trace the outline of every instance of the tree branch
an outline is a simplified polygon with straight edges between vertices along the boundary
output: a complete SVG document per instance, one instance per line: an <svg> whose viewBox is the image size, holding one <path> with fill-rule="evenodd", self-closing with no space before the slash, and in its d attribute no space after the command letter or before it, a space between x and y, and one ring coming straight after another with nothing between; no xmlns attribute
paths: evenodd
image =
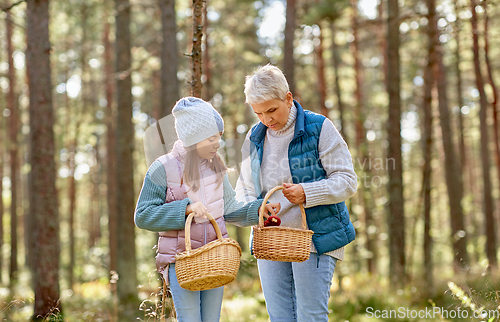
<svg viewBox="0 0 500 322"><path fill-rule="evenodd" d="M5 8L2 8L2 11L6 12L11 10L14 7L24 2L26 2L26 0L21 0L17 2L13 4L12 4L9 6Z"/></svg>

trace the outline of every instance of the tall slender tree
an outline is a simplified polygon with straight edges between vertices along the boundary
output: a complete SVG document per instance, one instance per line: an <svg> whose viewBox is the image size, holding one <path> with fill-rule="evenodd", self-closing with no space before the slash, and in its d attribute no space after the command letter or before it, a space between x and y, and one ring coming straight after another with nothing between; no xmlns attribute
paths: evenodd
<svg viewBox="0 0 500 322"><path fill-rule="evenodd" d="M115 45L117 81L116 86L117 111L116 126L116 178L118 195L117 200L117 271L119 278L117 285L117 294L123 309L119 310L121 321L132 319L136 309L138 300L135 245L135 225L133 219L133 215L135 207L135 199L133 175L134 126L132 122L131 65L130 4L129 0L115 0L116 10L116 30Z"/></svg>
<svg viewBox="0 0 500 322"><path fill-rule="evenodd" d="M6 27L7 39L7 50L9 67L8 71L9 89L7 96L7 107L10 112L8 126L8 143L10 159L10 179L11 185L10 190L11 194L10 215L10 220L11 242L10 240L11 252L9 274L11 284L16 284L18 272L18 219L17 210L18 190L17 186L18 180L18 142L17 138L18 132L17 128L18 122L18 110L16 100L16 71L13 57L14 53L14 49L12 41L13 35L13 25L11 12L7 11Z"/></svg>
<svg viewBox="0 0 500 322"><path fill-rule="evenodd" d="M363 70L361 65L358 30L358 13L357 0L351 0L352 17L351 18L351 25L353 40L351 43L351 51L353 56L354 62L353 66L355 74L356 88L355 86L354 94L356 101L354 111L355 109L355 122L356 142L356 146L360 148L365 135L363 126L364 121L362 118L363 92L362 83L363 85Z"/></svg>
<svg viewBox="0 0 500 322"><path fill-rule="evenodd" d="M202 93L202 83L201 79L202 73L202 50L203 26L203 10L204 0L193 0L192 4L193 18L193 24L192 51L191 55L192 61L192 78L191 85L192 91L192 96L197 97L201 97Z"/></svg>
<svg viewBox="0 0 500 322"><path fill-rule="evenodd" d="M487 113L488 103L484 87L484 82L481 70L479 51L479 39L478 22L476 10L476 0L471 0L471 9L472 15L471 19L473 38L474 68L475 72L476 86L479 92L480 104L479 119L480 117L481 150L483 189L483 200L485 220L486 242L486 252L490 269L496 270L497 266L496 245L496 236L494 214L494 205L492 195L492 188L490 174L490 158L489 147Z"/></svg>
<svg viewBox="0 0 500 322"><path fill-rule="evenodd" d="M389 116L387 122L388 139L389 143L387 151L389 180L388 184L389 202L388 210L390 267L391 285L394 288L403 286L405 282L405 226L404 205L402 173L403 175L401 148L401 123L400 72L400 58L399 54L400 40L399 28L400 22L398 0L387 0L387 7L388 12L387 23L387 88L389 99Z"/></svg>
<svg viewBox="0 0 500 322"><path fill-rule="evenodd" d="M26 179L25 194L28 198L27 207L24 218L25 225L25 231L30 232L34 230L34 217L30 210L32 200L31 189L31 172L26 173ZM26 258L25 262L31 273L33 276L34 272L33 266L34 260L34 256L32 255L34 251L35 240L35 236L28 232L25 236L25 248ZM31 157L31 140L30 135L26 135L24 139L27 150L25 161L25 163L29 164ZM29 65L30 64L26 63L26 78L25 84L27 84L29 89L30 80ZM26 44L30 43L28 38L29 34L27 31L25 35Z"/></svg>
<svg viewBox="0 0 500 322"><path fill-rule="evenodd" d="M455 23L455 38L456 42L455 55L456 85L457 100L460 111L458 114L459 144L459 148L460 162L462 173L464 173L467 165L466 162L466 151L464 131L464 119L462 111L461 112L462 108L465 104L462 91L462 73L460 68L460 64L462 60L461 55L461 38L460 40L461 32L461 20L457 19ZM456 7L457 5L455 3L455 11L457 11Z"/></svg>
<svg viewBox="0 0 500 322"><path fill-rule="evenodd" d="M89 248L98 247L100 243L99 242L101 236L100 223L101 216L100 201L100 166L101 162L99 154L99 150L100 141L99 136L94 131L93 135L95 138L95 143L91 152L93 159L93 165L90 169L91 189L92 189L91 198L90 209L92 221L89 224Z"/></svg>
<svg viewBox="0 0 500 322"><path fill-rule="evenodd" d="M366 135L364 125L366 118L364 108L365 104L363 92L364 74L360 56L360 42L358 30L359 20L358 6L356 0L351 0L352 17L351 18L351 27L354 38L351 43L354 60L354 68L356 84L355 91L355 97L356 101L354 111L355 119L354 123L356 132L356 147L359 154L358 158L360 158L364 177L363 182L370 183L372 178L371 168L366 164L370 164L369 159L368 145L366 141ZM360 187L361 193L361 200L363 204L365 237L366 238L365 247L369 255L367 259L367 265L369 273L376 274L377 253L371 227L374 227L374 223L372 211L374 207L372 200L371 184L366 184Z"/></svg>
<svg viewBox="0 0 500 322"><path fill-rule="evenodd" d="M161 98L160 103L161 113L161 117L163 117L170 114L172 109L179 97L179 84L177 79L178 53L177 38L176 40L177 30L175 4L175 0L160 0L161 15L162 23L162 33L161 54Z"/></svg>
<svg viewBox="0 0 500 322"><path fill-rule="evenodd" d="M76 147L76 143L79 131L79 122L77 122L74 133L75 137L71 140L69 152L68 163L69 174L68 179L68 189L69 209L68 213L69 235L69 245L70 259L68 267L68 275L69 285L71 289L74 284L74 273L76 252L75 223L76 197L76 183L75 174L76 166L75 161Z"/></svg>
<svg viewBox="0 0 500 322"><path fill-rule="evenodd" d="M81 118L80 111L72 103L66 91L65 96L67 115L67 124L73 124L73 127L68 127L67 137L69 138L68 145L68 156L67 165L69 170L68 183L68 191L67 189L69 204L68 214L69 234L69 249L70 257L68 267L68 279L70 288L72 288L74 284L74 271L76 259L76 230L77 228L75 224L76 210L77 184L75 176L76 168L75 158L77 151L78 139L80 131ZM68 68L65 70L66 80L68 82L69 72ZM73 118L74 124L72 121Z"/></svg>
<svg viewBox="0 0 500 322"><path fill-rule="evenodd" d="M204 25L203 29L204 37L203 60L204 61L203 68L203 75L205 76L205 80L203 88L203 96L204 100L209 101L213 95L212 92L211 80L212 76L210 62L210 53L209 46L210 48L209 34L209 30L208 7L208 0L206 0L203 12L203 19Z"/></svg>
<svg viewBox="0 0 500 322"><path fill-rule="evenodd" d="M328 109L325 104L326 100L326 90L325 67L325 61L323 55L323 31L321 28L321 23L317 23L320 29L317 45L315 46L317 71L318 87L319 101L319 105L320 113L328 117Z"/></svg>
<svg viewBox="0 0 500 322"><path fill-rule="evenodd" d="M334 42L335 28L334 23L342 14L343 10L348 6L349 2L345 0L315 0L304 5L304 9L307 14L301 18L302 22L308 25L316 25L319 29L318 38L314 39L315 49L314 47L315 54L319 102L319 112L328 117L329 111L325 104L327 96L326 65L323 53L325 48L324 40L325 30L324 26L325 22L329 22L332 33L332 42ZM337 82L336 87L337 97L340 98L340 88L338 82L338 70L339 60L336 48L336 44L332 44L332 62L335 67L336 79ZM342 108L341 101L338 108Z"/></svg>
<svg viewBox="0 0 500 322"><path fill-rule="evenodd" d="M333 19L330 23L331 35L332 39L331 40L332 43L331 48L332 65L334 70L334 91L336 96L337 102L337 108L339 113L339 117L340 127L339 131L346 142L348 142L346 135L346 131L345 127L346 123L344 120L344 105L342 99L339 74L340 64L339 49L335 39L337 29L335 25L337 21Z"/></svg>
<svg viewBox="0 0 500 322"><path fill-rule="evenodd" d="M116 171L115 164L116 160L115 141L115 133L114 122L115 118L114 107L114 81L113 72L112 45L110 39L111 24L108 21L108 13L107 9L104 14L103 42L104 50L104 62L105 82L104 86L106 101L105 119L106 121L106 148L107 152L106 159L106 183L107 187L106 192L107 198L108 223L109 237L109 268L111 272L117 270L117 216L117 207Z"/></svg>
<svg viewBox="0 0 500 322"><path fill-rule="evenodd" d="M463 93L463 81L466 76L461 67L461 63L464 61L463 57L462 34L462 20L457 18L454 26L456 46L455 49L455 70L457 101L459 109L458 118L459 144L460 167L463 177L463 195L471 194L472 198L472 209L479 209L476 194L476 187L477 183L474 173L476 168L474 164L473 153L467 152L471 150L471 142L467 144L466 140L471 137L465 135L471 131L464 131L467 128L466 119L461 109L466 105ZM469 234L470 239L477 240L479 235L476 215L476 211L470 211L467 214L464 209L464 216L471 221L465 225L471 227ZM459 9L459 5L455 2L455 14L458 18ZM477 247L473 247L474 251L469 255L473 257L477 255ZM477 260L475 258L469 258L471 263Z"/></svg>
<svg viewBox="0 0 500 322"><path fill-rule="evenodd" d="M387 49L386 51L387 44L387 40L385 36L386 33L384 24L380 24L380 28L377 28L377 32L378 42L383 56L382 65L384 79L384 83L387 87L387 81L388 77L387 72L388 72L387 65L388 60L387 57ZM381 22L384 21L384 5L385 1L379 1L379 3L377 7L378 18Z"/></svg>
<svg viewBox="0 0 500 322"><path fill-rule="evenodd" d="M487 67L488 77L488 82L491 86L493 99L491 105L492 109L493 121L494 145L496 158L497 172L498 181L500 184L500 133L499 135L500 127L498 117L498 89L493 73L494 68L491 63L490 58L489 25L488 6L486 0L481 3L484 9L484 48L485 62Z"/></svg>
<svg viewBox="0 0 500 322"><path fill-rule="evenodd" d="M34 248L32 253L34 257L33 275L35 298L33 320L41 320L50 315L57 315L61 310L59 283L59 252L60 254L58 211L58 200L55 183L56 173L54 158L55 154L54 131L53 133L54 119L52 101L49 30L49 0L27 0L27 60L30 92L29 103L31 156L30 195L30 212L32 216L33 222Z"/></svg>
<svg viewBox="0 0 500 322"><path fill-rule="evenodd" d="M439 40L439 34L437 25L436 4L436 0L427 0L429 27L429 38L434 47L435 61L434 72L436 80L438 95L438 102L440 123L445 161L445 176L448 192L450 211L451 239L453 245L454 257L454 263L456 268L464 267L468 264L469 260L466 247L468 238L465 233L465 228L463 210L461 203L463 196L463 184L459 161L455 152L455 146L453 142L453 130L451 126L448 97L447 92L447 84L446 69L443 62L443 55Z"/></svg>
<svg viewBox="0 0 500 322"><path fill-rule="evenodd" d="M77 185L75 177L75 172L76 168L75 157L80 126L80 110L76 104L71 100L67 91L64 92L64 105L66 109L65 131L64 129L65 137L68 141L64 143L67 147L68 151L67 166L69 173L67 180L67 195L69 202L69 206L67 214L68 226L69 249L68 278L69 287L73 289L74 281L75 264L76 256L76 234L75 219L76 207ZM64 80L66 84L69 81L71 72L70 63L66 62L64 69ZM66 37L64 45L65 53L74 45L70 39ZM66 9L69 15L73 8L68 2ZM74 32L74 28L70 27L67 34Z"/></svg>
<svg viewBox="0 0 500 322"><path fill-rule="evenodd" d="M286 0L286 18L284 36L285 36L284 43L284 62L283 71L289 85L289 88L292 94L295 94L295 79L294 72L295 68L294 51L294 37L296 25L296 0Z"/></svg>
<svg viewBox="0 0 500 322"><path fill-rule="evenodd" d="M429 37L428 44L428 59L424 74L424 95L422 103L423 120L422 123L422 146L424 162L423 169L422 191L423 203L424 228L423 235L424 243L423 247L424 259L424 274L425 288L428 295L433 294L432 290L434 286L433 280L432 245L432 238L430 234L431 224L431 192L432 168L431 164L432 160L433 135L432 130L433 121L432 100L432 90L434 86L435 80L433 72L435 64L435 54L434 43Z"/></svg>
<svg viewBox="0 0 500 322"><path fill-rule="evenodd" d="M0 198L0 249L3 249L4 240L4 227L3 223L4 211L4 207L3 198ZM4 162L5 154L4 145L1 145L0 150L0 178L4 178ZM0 142L4 142L5 137L4 132L5 123L4 118L0 118ZM3 272L4 258L2 253L0 251L0 283L3 279ZM0 180L0 196L2 196L3 190L3 180Z"/></svg>

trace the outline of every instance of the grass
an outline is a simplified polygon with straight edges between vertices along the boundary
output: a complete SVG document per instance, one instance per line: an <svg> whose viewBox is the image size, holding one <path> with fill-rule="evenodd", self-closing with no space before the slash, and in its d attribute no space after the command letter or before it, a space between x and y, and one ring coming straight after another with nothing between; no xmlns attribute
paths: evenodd
<svg viewBox="0 0 500 322"><path fill-rule="evenodd" d="M336 276L332 282L329 321L367 322L388 321L480 321L490 322L500 321L500 278L479 273L469 273L451 278L447 277L436 278L435 293L429 298L425 297L426 292L418 284L407 286L404 290L390 291L386 278L368 276L367 274L358 273L344 277L340 283ZM63 290L60 295L63 305L64 321L73 322L93 321L92 322L117 321L117 308L113 283L106 278L75 285L74 290ZM221 322L268 321L264 298L260 286L255 261L251 260L243 260L237 280L226 286L221 314ZM33 293L28 287L18 287L13 297L7 288L0 288L0 321L18 322L28 320L33 312ZM149 284L139 286L139 296L142 302L134 321L160 322L162 307L158 295L161 291L158 280L150 278ZM411 317L410 314L438 309L453 312L467 312L469 318L459 318L436 313L430 318ZM400 316L389 316L390 312L397 313ZM375 310L379 311L378 315L374 314ZM487 316L479 316L486 312Z"/></svg>

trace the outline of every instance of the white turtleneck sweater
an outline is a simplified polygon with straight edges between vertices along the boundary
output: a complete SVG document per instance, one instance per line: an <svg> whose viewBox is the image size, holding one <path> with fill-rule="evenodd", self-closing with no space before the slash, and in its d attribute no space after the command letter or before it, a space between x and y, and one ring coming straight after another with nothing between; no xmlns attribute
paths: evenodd
<svg viewBox="0 0 500 322"><path fill-rule="evenodd" d="M345 142L331 121L327 118L324 122L321 130L318 147L320 160L329 178L309 183L301 183L306 196L305 208L342 202L353 196L357 189L357 177L353 168L351 155ZM294 136L295 124L297 112L295 105L292 105L287 123L280 131L267 130L264 145L263 159L261 165L261 180L263 192L265 193L275 187L284 183L293 183L288 161L288 146ZM242 148L242 163L240 176L236 186L237 199L251 201L256 198L252 181L249 155L250 149L250 143L249 139L251 132L249 130ZM301 215L299 206L288 201L280 190L276 192L270 197L269 202L273 203L280 202L281 209L278 215L282 221L282 226L301 228ZM343 261L344 255L344 247L325 254ZM314 244L311 249L315 252Z"/></svg>

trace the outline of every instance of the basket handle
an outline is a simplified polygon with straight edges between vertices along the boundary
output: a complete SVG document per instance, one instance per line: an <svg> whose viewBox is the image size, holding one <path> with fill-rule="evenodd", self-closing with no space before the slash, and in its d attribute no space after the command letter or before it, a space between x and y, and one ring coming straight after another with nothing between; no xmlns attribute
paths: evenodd
<svg viewBox="0 0 500 322"><path fill-rule="evenodd" d="M259 210L259 226L260 228L264 227L264 222L263 217L266 211L265 207L270 196L276 191L285 189L285 187L283 186L276 186L268 192L264 198L264 199ZM306 213L303 205L302 202L299 206L301 211L302 223L302 229L307 231Z"/></svg>
<svg viewBox="0 0 500 322"><path fill-rule="evenodd" d="M190 236L191 224L194 217L194 212L193 212L188 215L185 225L185 245L186 251L191 251L191 241ZM217 223L211 214L207 212L205 214L213 226L215 230L217 237L217 239L223 239L222 234L219 227Z"/></svg>

